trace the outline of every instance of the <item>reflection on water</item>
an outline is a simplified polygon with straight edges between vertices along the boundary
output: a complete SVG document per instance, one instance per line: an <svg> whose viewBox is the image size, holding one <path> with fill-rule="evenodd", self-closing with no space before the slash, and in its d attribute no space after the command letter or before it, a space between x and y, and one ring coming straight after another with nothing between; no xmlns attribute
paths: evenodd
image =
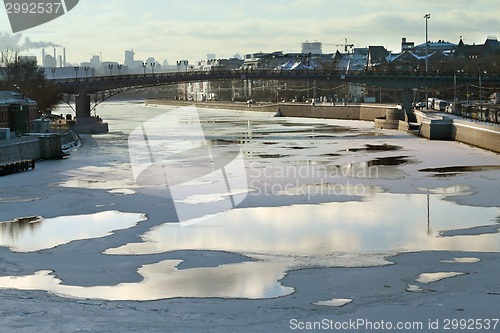
<svg viewBox="0 0 500 333"><path fill-rule="evenodd" d="M474 258L464 257L462 258L454 258L451 260L440 260L441 263L457 263L461 264L466 263L476 263L481 261L482 260L478 258Z"/></svg>
<svg viewBox="0 0 500 333"><path fill-rule="evenodd" d="M15 197L11 197L13 198L0 198L0 203L23 203L36 201L46 199L45 197L27 198Z"/></svg>
<svg viewBox="0 0 500 333"><path fill-rule="evenodd" d="M449 173L456 174L462 172L476 172L485 171L496 170L500 170L500 165L484 165L482 166L453 166L447 167L433 168L429 168L418 170L421 172L430 172L445 173Z"/></svg>
<svg viewBox="0 0 500 333"><path fill-rule="evenodd" d="M385 255L401 251L436 250L500 251L500 235L496 233L467 236L455 233L457 229L469 230L480 225L491 225L500 214L500 209L460 206L442 199L442 190L428 195L376 193L362 202L351 202L237 209L210 216L197 223L171 223L158 226L143 235L143 241L108 250L106 254L146 254L189 249L200 250L220 250L246 254L260 261L199 268L177 269L182 260L168 260L141 267L138 272L145 279L137 283L121 283L114 286L97 286L85 287L66 285L57 277L58 273L47 270L27 276L0 277L0 287L27 290L44 290L68 297L114 300L153 300L177 297L269 298L291 294L294 290L280 283L287 271L300 268L372 265L386 265ZM402 147L386 144L364 145L371 140L354 142L349 137L378 135L373 128L352 128L321 124L319 120L268 119L243 121L240 114L207 111L203 120L207 146L224 146L239 143L246 156L262 168L251 173L254 178L272 183L280 182L290 184L289 179L302 179L296 186L282 189L279 195L296 195L300 193L330 193L353 196L356 188L334 182L342 177L394 179L404 177L405 173L399 166L413 162L413 152L400 153ZM0 244L17 251L34 251L67 243L77 239L103 237L113 230L128 228L145 219L144 215L106 212L92 215L47 219L37 223L14 221L0 223ZM107 190L110 194L121 195L135 194L136 185L132 182L129 160L98 167L87 166L66 171L68 179L59 186ZM193 210L219 202L235 192L200 193L201 186L213 184L215 180L205 179L188 185L198 187L198 193L177 201ZM123 153L126 148L127 135L114 133L108 135L108 142L100 141L99 152ZM126 113L121 105L114 119L126 134L136 127L138 114L135 108ZM444 274L422 274L417 281L425 283L462 274L453 272ZM329 306L343 306L352 299L334 299L314 304ZM199 156L188 156L180 167L197 163ZM472 257L449 260L449 264L472 263ZM428 170L449 176L450 171L461 172L474 170L445 170ZM425 291L420 286L410 285L409 291ZM352 155L357 163L343 164ZM254 115L245 115L244 119L255 119ZM388 152L406 156L386 156ZM0 199L1 203L18 198ZM337 157L343 158L341 162L335 162ZM300 172L306 172L306 177L300 176Z"/></svg>
<svg viewBox="0 0 500 333"><path fill-rule="evenodd" d="M320 301L313 304L317 305L326 306L337 307L341 307L350 303L354 301L351 299L331 299L333 300L325 301Z"/></svg>
<svg viewBox="0 0 500 333"><path fill-rule="evenodd" d="M11 221L0 222L0 246L9 247L11 251L20 252L32 252L51 248L77 240L96 238L103 237L111 234L112 231L129 228L146 219L145 214L129 213L124 213L116 211L108 211L89 215L67 216L45 219L38 217L16 219Z"/></svg>
<svg viewBox="0 0 500 333"><path fill-rule="evenodd" d="M411 292L418 293L422 293L427 291L423 289L420 286L416 285L410 285L410 283L406 289L406 291Z"/></svg>
<svg viewBox="0 0 500 333"><path fill-rule="evenodd" d="M131 243L118 248L106 250L107 254L145 254L188 249L205 250L219 250L250 254L294 255L311 256L322 254L342 252L369 253L384 253L396 251L445 250L487 251L500 251L500 234L488 234L471 237L440 237L439 232L443 230L461 229L491 222L500 215L500 209L462 206L443 200L438 194L428 195L416 194L410 195L383 193L377 193L369 200L362 202L338 202L316 205L297 205L285 207L265 207L237 209L211 216L200 223L184 227L176 223L166 223L151 230L143 236L144 241L140 243Z"/></svg>
<svg viewBox="0 0 500 333"><path fill-rule="evenodd" d="M329 166L325 167L327 175L331 177L337 177L368 178L384 178L388 179L395 178L402 178L405 174L398 166L410 163L415 163L406 156L392 156L390 157L383 157L377 158L364 162L341 165Z"/></svg>
<svg viewBox="0 0 500 333"><path fill-rule="evenodd" d="M136 190L128 189L112 189L114 190L110 190L107 192L111 194L128 195L132 195L137 193L137 191Z"/></svg>
<svg viewBox="0 0 500 333"><path fill-rule="evenodd" d="M282 286L278 281L285 276L285 267L281 264L258 262L249 262L223 265L212 268L197 268L181 270L175 268L183 261L179 260L167 260L158 263L141 267L138 271L144 278L142 282L136 283L122 283L115 286L101 286L85 287L65 285L49 271L40 271L28 276L10 277L0 277L0 288L6 288L22 290L43 290L67 297L113 300L125 300L148 301L171 298L188 297L206 298L210 297L225 298L246 298L250 299L271 298L292 294L295 289Z"/></svg>
<svg viewBox="0 0 500 333"><path fill-rule="evenodd" d="M83 188L95 190L100 190L119 191L119 193L126 195L135 193L134 189L136 186L130 173L130 168L128 163L120 165L100 166L101 167L91 166L85 166L67 171L63 174L69 177L68 179L58 185L62 187L75 188Z"/></svg>
<svg viewBox="0 0 500 333"><path fill-rule="evenodd" d="M34 216L30 217L17 218L11 221L0 222L0 234L5 235L13 239L18 239L26 232L31 232L31 233L35 232L37 228L43 220L43 218L39 216Z"/></svg>
<svg viewBox="0 0 500 333"><path fill-rule="evenodd" d="M425 283L426 284L439 281L443 279L454 277L462 275L464 275L467 273L455 272L439 272L435 273L426 273L420 274L416 281L421 283Z"/></svg>
<svg viewBox="0 0 500 333"><path fill-rule="evenodd" d="M401 149L401 147L400 146L390 145L385 143L380 145L367 144L362 148L350 148L346 151L356 152L365 151L371 152L372 151L392 151Z"/></svg>

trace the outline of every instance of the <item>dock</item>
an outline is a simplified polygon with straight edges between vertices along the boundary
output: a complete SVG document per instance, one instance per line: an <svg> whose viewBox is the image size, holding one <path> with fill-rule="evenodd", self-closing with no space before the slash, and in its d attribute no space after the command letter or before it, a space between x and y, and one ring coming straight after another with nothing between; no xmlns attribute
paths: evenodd
<svg viewBox="0 0 500 333"><path fill-rule="evenodd" d="M35 160L21 160L23 161L9 162L1 162L0 160L0 176L4 176L14 174L31 170L35 170Z"/></svg>

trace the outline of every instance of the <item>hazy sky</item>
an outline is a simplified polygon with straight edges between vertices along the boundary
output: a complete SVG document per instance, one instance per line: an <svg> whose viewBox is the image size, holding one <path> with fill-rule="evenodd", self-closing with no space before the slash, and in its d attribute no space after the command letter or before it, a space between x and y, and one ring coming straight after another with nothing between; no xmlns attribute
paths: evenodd
<svg viewBox="0 0 500 333"><path fill-rule="evenodd" d="M346 38L357 47L365 47L371 45L384 45L390 50L399 51L402 36L418 44L425 42L425 13L430 13L429 28L429 40L442 39L457 43L462 35L466 43L483 43L489 34L500 37L500 6L497 0L275 0L81 0L79 4L64 16L46 24L22 32L22 35L12 36L5 9L0 9L0 50L13 43L22 48L27 36L31 42L50 42L66 47L68 62L77 63L89 60L92 54L102 54L103 60L124 62L124 50L133 48L139 61L151 56L162 62L165 58L171 63L181 59L196 60L205 59L207 53L214 53L220 58L261 51L299 52L302 41L323 41L323 52L334 52L338 47L332 44L342 44ZM40 56L41 50L32 50L28 53Z"/></svg>

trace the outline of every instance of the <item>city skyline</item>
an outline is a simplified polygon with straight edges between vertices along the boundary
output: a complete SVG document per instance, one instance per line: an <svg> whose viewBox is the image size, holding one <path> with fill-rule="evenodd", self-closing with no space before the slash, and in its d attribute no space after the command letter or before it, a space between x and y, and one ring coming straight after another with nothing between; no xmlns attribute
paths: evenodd
<svg viewBox="0 0 500 333"><path fill-rule="evenodd" d="M166 58L171 65L182 59L193 61L205 59L207 54L215 54L219 58L229 58L237 53L241 54L272 51L299 52L301 43L307 40L323 42L324 53L334 52L338 49L342 51L345 38L356 47L366 47L370 45L382 45L395 52L400 50L402 36L418 44L425 43L425 14L430 13L429 26L429 41L446 40L456 44L462 35L465 43L482 43L489 36L498 34L500 25L500 11L495 0L482 0L473 4L462 0L443 0L439 2L424 0L414 4L393 0L368 2L359 0L350 1L347 7L343 1L313 0L275 1L271 3L262 0L240 1L219 0L210 2L195 2L150 0L145 7L144 2L125 0L113 0L102 2L95 0L84 0L74 10L58 19L15 35L11 34L5 10L0 11L0 45L2 49L31 48L23 53L41 58L41 49L35 47L45 45L49 47L58 46L67 48L67 63L74 64L89 61L93 53L101 55L103 61L124 62L124 50L134 49L137 60L153 57L161 63Z"/></svg>

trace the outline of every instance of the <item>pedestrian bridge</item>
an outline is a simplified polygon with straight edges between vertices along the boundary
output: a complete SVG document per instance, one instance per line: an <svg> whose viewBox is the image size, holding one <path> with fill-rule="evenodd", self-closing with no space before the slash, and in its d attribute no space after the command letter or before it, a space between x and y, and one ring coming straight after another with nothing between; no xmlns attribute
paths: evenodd
<svg viewBox="0 0 500 333"><path fill-rule="evenodd" d="M308 80L325 81L333 83L346 83L361 84L369 86L396 89L401 90L402 96L402 106L408 112L411 106L414 88L446 88L469 84L486 86L495 88L499 86L500 78L499 74L484 74L480 76L476 73L431 73L427 74L408 72L362 72L350 73L328 70L312 70L296 71L274 70L211 70L209 71L196 71L161 73L83 77L78 77L66 79L56 79L50 80L58 86L61 92L71 95L75 95L77 117L83 117L90 116L90 98L91 94L176 84L190 82L204 82L234 80L273 80L290 81L297 80L301 81Z"/></svg>
<svg viewBox="0 0 500 333"><path fill-rule="evenodd" d="M500 75L484 75L480 78L475 74L462 73L458 75L451 73L424 74L403 72L387 72L379 73L367 72L349 73L327 70L294 71L274 70L214 70L210 71L196 71L126 75L101 76L60 79L51 80L59 87L62 92L70 94L88 94L122 88L137 88L166 85L190 82L202 82L232 80L318 80L336 82L344 82L398 89L408 89L426 87L441 87L457 85L468 83L477 85L480 79L482 84L498 86L500 79Z"/></svg>

